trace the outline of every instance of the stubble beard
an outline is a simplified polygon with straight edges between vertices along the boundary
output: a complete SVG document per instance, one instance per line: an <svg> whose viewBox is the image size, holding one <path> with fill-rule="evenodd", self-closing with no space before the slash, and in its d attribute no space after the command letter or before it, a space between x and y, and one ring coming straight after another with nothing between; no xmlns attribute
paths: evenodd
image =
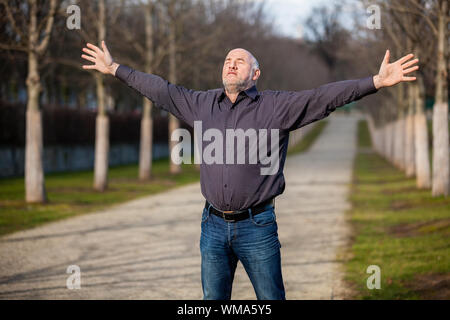
<svg viewBox="0 0 450 320"><path fill-rule="evenodd" d="M234 93L238 93L245 90L250 87L252 83L251 78L250 76L249 78L245 80L229 81L225 78L224 80L223 78L223 85L225 90L229 93L234 94Z"/></svg>

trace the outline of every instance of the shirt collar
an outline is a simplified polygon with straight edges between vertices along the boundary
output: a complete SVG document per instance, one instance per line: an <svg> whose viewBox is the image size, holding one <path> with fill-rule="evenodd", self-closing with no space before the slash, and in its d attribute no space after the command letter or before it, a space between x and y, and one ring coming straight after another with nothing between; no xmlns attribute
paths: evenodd
<svg viewBox="0 0 450 320"><path fill-rule="evenodd" d="M245 93L243 94L245 94L253 100L255 100L259 94L259 93L255 85L254 85L246 90L240 92L239 94ZM226 95L225 91L222 87L220 94L219 95L219 101L223 100Z"/></svg>

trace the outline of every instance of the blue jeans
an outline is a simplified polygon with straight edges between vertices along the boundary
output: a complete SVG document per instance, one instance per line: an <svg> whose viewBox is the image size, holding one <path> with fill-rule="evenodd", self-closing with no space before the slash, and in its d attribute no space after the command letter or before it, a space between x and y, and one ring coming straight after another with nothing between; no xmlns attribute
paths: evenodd
<svg viewBox="0 0 450 320"><path fill-rule="evenodd" d="M268 205L265 211L242 221L234 222L227 222L220 217L212 214L205 208L202 215L200 247L201 255L201 275L204 300L231 300L232 284L237 262L241 262L249 277L255 291L258 300L285 300L285 293L281 270L280 242L278 238L276 218L273 205Z"/></svg>

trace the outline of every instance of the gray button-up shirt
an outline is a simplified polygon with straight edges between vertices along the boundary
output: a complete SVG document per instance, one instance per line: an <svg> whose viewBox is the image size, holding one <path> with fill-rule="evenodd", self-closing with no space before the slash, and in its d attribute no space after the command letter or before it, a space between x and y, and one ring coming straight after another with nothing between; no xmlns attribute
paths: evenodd
<svg viewBox="0 0 450 320"><path fill-rule="evenodd" d="M219 129L225 139L227 129L257 130L266 129L269 137L272 129L279 129L279 165L275 174L262 175L260 168L267 167L258 160L256 164L250 164L248 160L243 164L226 164L228 162L208 164L204 162L200 165L201 190L204 197L216 208L222 210L239 210L251 207L282 193L285 188L283 170L288 144L289 132L326 117L337 108L377 91L373 84L373 77L329 83L312 90L294 91L267 91L258 92L255 86L240 93L234 104L226 96L223 88L204 91L196 91L172 84L158 76L137 71L121 64L116 72L116 77L154 102L158 106L169 112L189 125L194 127L194 121L201 121L202 132L212 128ZM203 149L211 142L203 141ZM269 141L267 149L272 145ZM233 154L236 158L237 149ZM248 149L247 142L244 147Z"/></svg>

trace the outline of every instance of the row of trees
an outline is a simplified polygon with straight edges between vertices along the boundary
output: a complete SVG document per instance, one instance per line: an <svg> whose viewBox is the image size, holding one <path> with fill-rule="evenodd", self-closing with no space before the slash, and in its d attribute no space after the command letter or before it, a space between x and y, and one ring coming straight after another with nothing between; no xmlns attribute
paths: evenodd
<svg viewBox="0 0 450 320"><path fill-rule="evenodd" d="M85 108L90 98L94 100L97 112L94 175L94 188L99 191L106 190L108 182L109 125L108 112L138 109L142 115L140 144L139 179L146 180L151 178L153 115L156 111L151 102L141 97L110 77L104 77L97 72L89 73L81 69L81 49L87 41L99 45L105 39L116 61L146 72L159 74L173 83L178 83L190 88L203 90L221 86L220 72L224 57L228 50L237 47L244 47L253 52L263 68L263 76L259 83L259 89L269 88L280 89L306 89L329 81L329 69L319 56L311 52L308 45L278 36L269 23L264 19L263 7L250 1L184 0L144 0L138 1L112 0L80 1L1 0L0 5L0 58L2 62L2 72L12 76L0 79L3 93L8 97L15 96L14 92L25 82L27 95L26 137L25 196L27 202L47 202L43 166L43 151L41 110L43 101L54 104L68 104L75 95L77 108ZM73 19L73 11L68 14L67 8L74 3L80 8L81 29L68 29L67 18ZM178 119L169 117L169 134L179 126ZM180 172L180 167L171 163L171 173Z"/></svg>
<svg viewBox="0 0 450 320"><path fill-rule="evenodd" d="M65 105L75 101L76 107L84 109L93 101L97 110L94 176L94 189L101 191L106 190L108 181L109 123L108 113L138 110L141 114L140 156L138 178L145 181L151 178L153 128L153 117L158 110L150 101L131 91L113 78L82 70L81 48L88 42L100 45L101 40L105 39L116 61L146 72L158 74L171 81L199 91L221 86L221 68L225 54L232 48L243 47L251 51L258 59L262 68L262 76L258 83L258 89L298 90L312 88L327 82L376 74L386 48L390 48L393 56L401 56L410 51L420 58L421 71L417 82L382 91L363 103L368 106L369 122L375 148L411 176L416 174L418 187L425 188L432 187L434 195L449 194L448 105L448 13L447 0L409 0L375 1L355 0L365 8L374 3L382 8L382 30L367 30L364 14L358 29L349 30L342 26L342 6L316 8L306 22L306 39L302 40L281 37L265 19L263 7L251 1L187 0L103 0L87 1L0 0L0 56L2 74L11 75L0 79L2 99L17 99L17 88L26 84L27 96L26 139L26 200L30 202L46 202L42 155L43 151L41 109L43 103ZM430 167L428 135L424 106L425 96L434 96L432 147L433 166ZM74 3L81 9L81 30L67 29L67 8ZM168 126L170 132L179 126L178 120L171 117ZM172 163L171 172L179 172L180 168Z"/></svg>
<svg viewBox="0 0 450 320"><path fill-rule="evenodd" d="M372 42L384 42L399 56L405 52L413 52L420 60L421 69L417 81L406 85L402 84L391 90L369 108L369 125L376 150L412 178L415 174L418 188L431 188L433 196L448 195L450 191L449 148L448 84L450 21L449 9L447 0L396 0L394 1L376 1L383 13L382 30L373 34ZM428 137L429 133L425 111L425 98L427 94L434 97L432 124L432 136ZM429 141L431 137L431 151ZM363 1L366 5L370 2Z"/></svg>

